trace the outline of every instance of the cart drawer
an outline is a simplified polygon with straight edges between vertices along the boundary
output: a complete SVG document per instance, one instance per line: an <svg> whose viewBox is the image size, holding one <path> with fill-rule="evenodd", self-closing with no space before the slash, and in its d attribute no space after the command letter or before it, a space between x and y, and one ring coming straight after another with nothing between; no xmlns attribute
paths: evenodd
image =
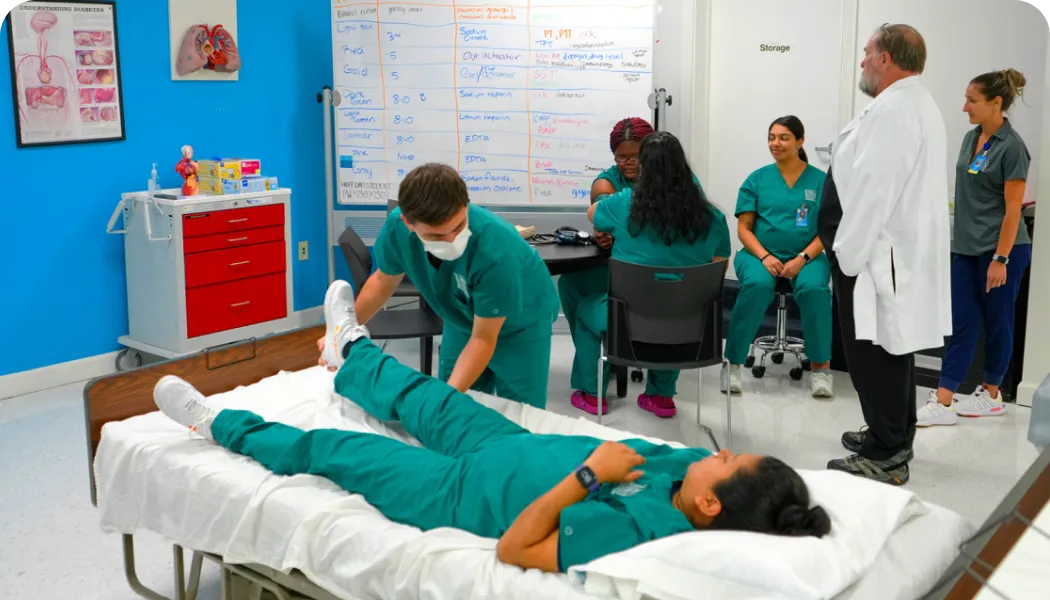
<svg viewBox="0 0 1050 600"><path fill-rule="evenodd" d="M279 273L191 289L187 291L187 336L191 338L287 317L285 273Z"/></svg>
<svg viewBox="0 0 1050 600"><path fill-rule="evenodd" d="M284 273L286 268L286 247L284 241L277 241L242 247L192 254L185 257L186 288L194 288L229 281L249 278L272 273Z"/></svg>
<svg viewBox="0 0 1050 600"><path fill-rule="evenodd" d="M184 254L190 254L237 247L274 241L283 241L285 231L283 226L273 226L241 231L186 238L184 242Z"/></svg>
<svg viewBox="0 0 1050 600"><path fill-rule="evenodd" d="M262 206L241 208L189 214L183 216L183 237L192 237L271 226L284 225L284 204L274 204Z"/></svg>

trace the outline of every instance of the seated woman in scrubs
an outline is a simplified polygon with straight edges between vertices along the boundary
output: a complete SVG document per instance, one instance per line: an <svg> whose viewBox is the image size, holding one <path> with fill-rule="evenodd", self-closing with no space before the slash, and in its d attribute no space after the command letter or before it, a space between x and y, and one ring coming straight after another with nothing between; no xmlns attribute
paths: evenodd
<svg viewBox="0 0 1050 600"><path fill-rule="evenodd" d="M732 251L725 216L707 200L692 172L680 142L671 134L659 132L647 137L640 146L638 173L634 186L602 199L590 207L588 214L598 232L608 233L616 239L612 249L612 258L637 264L662 267L695 266L728 258ZM598 390L597 371L600 337L607 327L607 291L583 298L575 315L575 364L582 368L572 384L576 390L571 399L572 405L591 414L598 414ZM639 407L660 417L673 417L676 413L674 401L678 371L649 371L645 391L637 400ZM601 383L603 391L608 384L608 377ZM602 402L603 413L608 411L608 404Z"/></svg>
<svg viewBox="0 0 1050 600"><path fill-rule="evenodd" d="M741 392L740 367L745 362L767 309L774 298L776 278L788 278L793 286L795 302L799 305L806 354L812 363L811 392L814 397L832 397L833 383L830 368L832 333L832 297L830 287L830 265L817 234L817 221L825 173L809 164L804 149L804 126L796 116L786 116L773 122L768 131L768 145L775 162L752 172L740 189L737 204L738 234L744 248L736 255L734 265L740 288L731 316L725 351L727 364L723 371L723 391L728 384L731 393Z"/></svg>
<svg viewBox="0 0 1050 600"><path fill-rule="evenodd" d="M360 494L389 519L425 530L453 527L498 540L497 557L511 565L557 572L654 539L699 529L725 529L794 536L823 536L830 531L830 518L821 507L811 507L808 488L797 472L775 458L721 451L717 456L703 449L678 449L634 439L615 444L584 436L535 435L445 383L421 374L382 353L355 318L353 291L341 280L330 287L325 306L327 325L320 362L332 369L340 367L334 383L336 392L351 399L378 420L398 420L423 448L375 434L334 429L306 431L264 420L251 412L218 409L186 382L171 375L160 380L153 393L158 407L174 421L238 454L248 456L278 475L311 474L326 477L347 491Z"/></svg>
<svg viewBox="0 0 1050 600"><path fill-rule="evenodd" d="M610 144L615 164L599 174L592 184L590 194L592 204L608 196L629 188L638 174L638 157L641 142L655 131L644 119L635 117L621 120L613 128L610 135ZM602 297L607 293L609 273L607 265L587 270L559 276L557 285L563 311L567 320L571 339L577 343L576 329L579 307L584 303L589 304ZM595 376L596 363L583 363L578 358L573 361L570 384L574 390L583 390ZM596 231L595 240L598 246L609 251L614 241L610 234Z"/></svg>
<svg viewBox="0 0 1050 600"><path fill-rule="evenodd" d="M1026 81L1025 76L1013 69L979 75L967 87L964 109L975 128L965 135L956 165L954 227L952 247L951 286L953 333L945 348L938 389L930 393L927 403L917 411L917 426L955 425L958 415L969 417L1003 416L1007 409L998 389L1010 363L1013 345L1015 306L1021 282L1031 260L1031 238L1020 218L1031 157L1024 141L1004 114L1022 94ZM982 326L986 332L984 382L971 394L953 402L955 394L970 368Z"/></svg>

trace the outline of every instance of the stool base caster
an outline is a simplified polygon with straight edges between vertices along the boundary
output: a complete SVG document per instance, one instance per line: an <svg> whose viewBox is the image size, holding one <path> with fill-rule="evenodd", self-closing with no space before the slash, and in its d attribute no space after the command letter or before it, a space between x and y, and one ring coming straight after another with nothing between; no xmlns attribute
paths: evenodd
<svg viewBox="0 0 1050 600"><path fill-rule="evenodd" d="M763 377L766 371L766 366L754 366L751 370L753 377L754 377L759 379Z"/></svg>
<svg viewBox="0 0 1050 600"><path fill-rule="evenodd" d="M745 368L750 368L754 367L755 361L755 357L753 356L748 356L746 359L744 364Z"/></svg>
<svg viewBox="0 0 1050 600"><path fill-rule="evenodd" d="M811 360L807 359L803 359L801 363L801 368L805 371L811 371L812 369L812 365Z"/></svg>
<svg viewBox="0 0 1050 600"><path fill-rule="evenodd" d="M633 370L630 375L631 381L635 383L640 383L644 381L644 373L640 370Z"/></svg>
<svg viewBox="0 0 1050 600"><path fill-rule="evenodd" d="M781 352L774 352L771 357L773 363L778 365L783 363L784 358L784 354Z"/></svg>
<svg viewBox="0 0 1050 600"><path fill-rule="evenodd" d="M803 370L801 367L797 367L790 370L789 374L792 380L796 381L800 381L803 376Z"/></svg>

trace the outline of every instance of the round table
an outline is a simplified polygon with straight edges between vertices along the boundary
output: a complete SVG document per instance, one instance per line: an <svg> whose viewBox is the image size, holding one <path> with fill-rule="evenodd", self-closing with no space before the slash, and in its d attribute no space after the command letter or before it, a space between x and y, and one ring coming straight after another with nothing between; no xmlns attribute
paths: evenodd
<svg viewBox="0 0 1050 600"><path fill-rule="evenodd" d="M543 260L552 276L581 271L607 265L609 260L609 252L601 250L596 245L584 246L549 244L532 246ZM619 398L627 396L627 384L628 374L626 368L620 368L609 365L616 372L616 393Z"/></svg>
<svg viewBox="0 0 1050 600"><path fill-rule="evenodd" d="M600 249L596 246L581 246L550 244L532 246L543 260L552 275L558 275L585 270L606 265L609 259L609 253Z"/></svg>

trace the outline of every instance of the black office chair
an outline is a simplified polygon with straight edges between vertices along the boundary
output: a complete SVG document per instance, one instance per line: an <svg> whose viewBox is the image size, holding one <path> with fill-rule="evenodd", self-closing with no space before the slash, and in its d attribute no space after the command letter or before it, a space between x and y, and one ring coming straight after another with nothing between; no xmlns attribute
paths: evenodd
<svg viewBox="0 0 1050 600"><path fill-rule="evenodd" d="M599 383L603 380L604 364L645 369L698 370L697 423L710 437L716 449L720 447L711 429L700 421L701 368L718 365L723 362L721 299L727 263L722 261L694 267L647 267L612 259L610 263L610 280L608 306L608 332L602 336L598 371ZM732 447L731 398L726 390L728 445ZM601 422L603 392L599 384L598 413Z"/></svg>
<svg viewBox="0 0 1050 600"><path fill-rule="evenodd" d="M428 375L433 373L433 338L441 335L443 328L443 320L431 310L414 286L410 290L400 288L395 292L394 297L419 297L420 308L401 310L381 310L367 323L372 339L377 340L405 339L420 338L420 371ZM339 237L338 242L350 270L354 289L360 291L365 282L372 273L372 259L368 248L352 228L347 228Z"/></svg>
<svg viewBox="0 0 1050 600"><path fill-rule="evenodd" d="M793 288L789 279L777 277L775 285L775 293L777 301L776 334L767 336L762 336L754 340L745 363L745 368L750 368L755 378L762 378L766 370L766 357L771 354L772 363L782 364L786 353L793 355L798 363L797 367L792 369L789 374L792 380L798 381L802 379L803 372L811 370L811 363L809 359L804 357L804 340L787 335L788 318L787 299L793 296ZM761 352L761 356L756 366L756 350Z"/></svg>

